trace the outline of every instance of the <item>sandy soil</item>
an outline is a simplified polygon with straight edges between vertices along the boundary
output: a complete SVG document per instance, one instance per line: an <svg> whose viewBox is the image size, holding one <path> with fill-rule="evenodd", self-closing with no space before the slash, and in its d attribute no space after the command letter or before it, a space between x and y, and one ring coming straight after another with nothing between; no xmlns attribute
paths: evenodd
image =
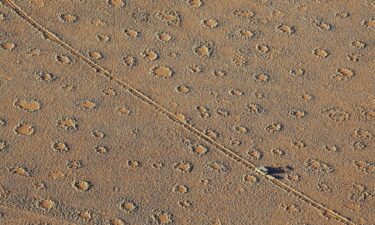
<svg viewBox="0 0 375 225"><path fill-rule="evenodd" d="M218 0L1 0L0 8L0 224L30 225L43 224L90 224L123 225L127 224L226 225L296 225L375 224L375 91L375 0Z"/></svg>

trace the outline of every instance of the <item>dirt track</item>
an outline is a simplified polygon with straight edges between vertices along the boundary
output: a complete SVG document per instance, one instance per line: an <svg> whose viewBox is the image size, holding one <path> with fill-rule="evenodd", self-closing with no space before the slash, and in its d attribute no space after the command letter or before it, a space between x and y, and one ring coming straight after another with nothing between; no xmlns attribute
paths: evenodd
<svg viewBox="0 0 375 225"><path fill-rule="evenodd" d="M0 167L0 224L169 224L230 225L375 224L375 159L375 92L375 1L303 0L272 1L268 0L236 1L186 0L107 0L86 1L82 0L2 0L0 7Z"/></svg>

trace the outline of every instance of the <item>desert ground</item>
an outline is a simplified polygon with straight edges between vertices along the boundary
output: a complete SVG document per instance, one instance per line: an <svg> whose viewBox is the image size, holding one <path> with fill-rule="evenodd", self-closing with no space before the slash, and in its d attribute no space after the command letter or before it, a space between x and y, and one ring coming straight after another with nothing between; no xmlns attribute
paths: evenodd
<svg viewBox="0 0 375 225"><path fill-rule="evenodd" d="M0 0L0 225L77 225L81 224L106 225L340 225L375 225L375 0Z"/></svg>

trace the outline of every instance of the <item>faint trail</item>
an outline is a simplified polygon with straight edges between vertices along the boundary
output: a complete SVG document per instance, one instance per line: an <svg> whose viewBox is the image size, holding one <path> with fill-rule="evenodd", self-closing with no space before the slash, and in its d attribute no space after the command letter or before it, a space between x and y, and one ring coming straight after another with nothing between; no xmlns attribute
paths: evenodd
<svg viewBox="0 0 375 225"><path fill-rule="evenodd" d="M58 220L62 222L71 222L73 221L62 220L64 219L57 218L42 214L33 212L31 211L18 208L15 208L4 205L0 205L0 208L4 208L9 210L17 212L17 214L27 214L31 215L36 216L47 218L53 219L54 220Z"/></svg>
<svg viewBox="0 0 375 225"><path fill-rule="evenodd" d="M214 140L201 131L178 117L172 112L160 105L148 96L115 76L109 71L85 56L77 50L66 43L56 35L42 26L32 18L11 0L1 0L8 6L18 15L24 19L28 23L41 32L45 38L50 40L61 46L72 54L88 64L103 76L125 89L131 94L156 110L184 128L210 144L225 154L226 156L231 158L253 171L268 181L273 185L293 195L321 212L326 213L332 217L345 224L356 225L351 219L317 201L312 198L277 179L270 175L264 174L256 170L257 166L254 164L248 161L235 152Z"/></svg>
<svg viewBox="0 0 375 225"><path fill-rule="evenodd" d="M67 224L67 222L77 224L87 224L87 221L91 224L104 225L108 225L110 220L109 217L101 213L90 210L91 216L90 220L88 221L78 215L83 211L87 210L83 208L77 208L67 205L60 201L55 200L56 204L52 209L46 210L38 208L36 204L37 199L29 196L17 194L18 195L13 194L10 190L5 189L4 187L0 186L0 208L3 208L15 211L19 214L21 213L41 217L52 220L61 221L61 224Z"/></svg>

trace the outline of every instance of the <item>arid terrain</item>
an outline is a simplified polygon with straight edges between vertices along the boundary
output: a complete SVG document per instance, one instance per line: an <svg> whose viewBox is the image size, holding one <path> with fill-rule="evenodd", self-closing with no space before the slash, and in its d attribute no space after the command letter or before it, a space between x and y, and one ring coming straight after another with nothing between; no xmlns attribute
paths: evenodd
<svg viewBox="0 0 375 225"><path fill-rule="evenodd" d="M375 225L375 0L0 0L0 225L77 225L81 224L106 225L299 225Z"/></svg>

